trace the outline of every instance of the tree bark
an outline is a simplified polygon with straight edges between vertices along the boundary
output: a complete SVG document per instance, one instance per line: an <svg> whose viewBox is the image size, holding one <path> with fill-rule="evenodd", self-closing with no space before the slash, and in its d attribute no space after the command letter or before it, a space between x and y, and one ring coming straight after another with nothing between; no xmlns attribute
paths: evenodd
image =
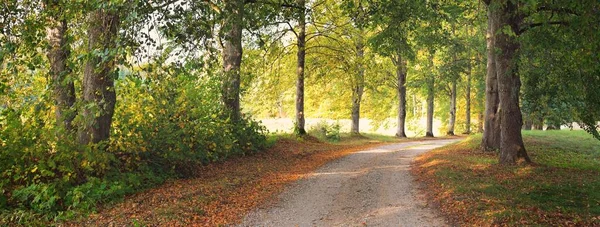
<svg viewBox="0 0 600 227"><path fill-rule="evenodd" d="M304 82L305 58L306 54L305 41L306 36L305 5L305 0L297 0L297 4L302 7L302 11L299 15L298 21L298 25L299 29L297 39L297 71L296 94L296 122L295 130L298 135L302 135L306 134L305 125L304 102Z"/></svg>
<svg viewBox="0 0 600 227"><path fill-rule="evenodd" d="M434 93L435 79L432 74L432 77L428 80L427 91L427 126L426 137L434 137L433 132L433 124L434 104Z"/></svg>
<svg viewBox="0 0 600 227"><path fill-rule="evenodd" d="M466 84L465 98L466 102L465 119L465 134L471 134L471 78L472 68L471 63L469 63L467 75Z"/></svg>
<svg viewBox="0 0 600 227"><path fill-rule="evenodd" d="M103 9L99 9L90 13L89 17L88 40L88 53L95 53L87 61L85 66L83 82L83 104L84 108L82 114L84 120L84 124L79 134L79 142L84 145L108 140L110 135L110 129L114 112L114 107L116 103L116 95L114 87L114 81L116 77L114 56L111 56L111 50L115 49L116 45L115 41L117 34L119 23L119 18L116 12ZM108 56L99 56L103 53L109 53Z"/></svg>
<svg viewBox="0 0 600 227"><path fill-rule="evenodd" d="M454 131L456 119L456 109L457 89L457 81L458 80L454 79L451 84L450 110L449 113L450 115L448 128L447 135L455 135Z"/></svg>
<svg viewBox="0 0 600 227"><path fill-rule="evenodd" d="M70 54L70 50L66 35L67 29L67 23L65 19L58 19L56 11L61 9L50 2L46 5L46 9L53 14L49 19L47 28L46 28L49 47L47 55L50 62L51 86L54 92L55 112L56 122L57 126L65 128L67 132L73 132L74 128L72 122L75 116L75 111L71 109L76 101L75 89L73 80L70 76L71 71L67 65L67 59Z"/></svg>
<svg viewBox="0 0 600 227"><path fill-rule="evenodd" d="M360 133L359 131L360 111L360 107L362 98L364 91L364 76L365 72L364 63L364 45L363 41L362 34L359 34L358 41L356 47L357 50L358 70L355 80L356 83L353 88L352 95L352 111L351 116L352 120L351 129L351 133L356 135Z"/></svg>
<svg viewBox="0 0 600 227"><path fill-rule="evenodd" d="M225 1L224 12L225 12L226 18L223 24L224 34L224 43L222 51L223 63L223 73L222 96L222 100L227 111L231 119L235 122L239 121L241 117L240 106L240 70L242 58L242 22L244 10L244 1L240 0L232 0L230 1Z"/></svg>
<svg viewBox="0 0 600 227"><path fill-rule="evenodd" d="M398 112L398 123L397 128L396 137L403 138L407 137L405 132L406 112L406 84L407 64L406 60L403 60L401 56L398 56L397 60L395 61L397 78L398 88L397 86L398 92L398 99L399 103Z"/></svg>
<svg viewBox="0 0 600 227"><path fill-rule="evenodd" d="M519 157L523 157L527 162L531 162L526 152L521 134L522 120L521 111L519 105L519 94L521 85L517 67L517 55L520 46L517 39L512 35L501 32L496 35L495 45L501 52L497 55L496 66L498 81L499 101L499 108L501 131L500 151L499 164L514 165ZM517 6L508 0L503 6L502 13L499 19L500 27L509 26L516 34L519 30L520 20L517 15Z"/></svg>
<svg viewBox="0 0 600 227"><path fill-rule="evenodd" d="M487 66L486 85L484 130L481 147L485 150L495 150L500 148L500 120L497 114L499 102L498 91L498 85L496 67L495 45L496 39L495 35L499 27L498 22L498 10L493 7L487 6L488 26L486 37L487 47Z"/></svg>
<svg viewBox="0 0 600 227"><path fill-rule="evenodd" d="M478 115L478 119L477 132L479 133L483 133L484 131L484 115L483 111L480 111Z"/></svg>
<svg viewBox="0 0 600 227"><path fill-rule="evenodd" d="M351 116L352 118L351 133L356 135L361 133L359 131L360 110L360 105L364 89L364 86L356 85L353 89L352 100L353 98L352 105L352 111Z"/></svg>

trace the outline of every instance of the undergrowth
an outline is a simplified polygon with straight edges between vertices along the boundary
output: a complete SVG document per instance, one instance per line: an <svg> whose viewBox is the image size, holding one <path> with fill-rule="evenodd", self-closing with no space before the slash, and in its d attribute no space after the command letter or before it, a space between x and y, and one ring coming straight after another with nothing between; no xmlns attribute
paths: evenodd
<svg viewBox="0 0 600 227"><path fill-rule="evenodd" d="M149 72L143 75L128 75L117 80L116 87L118 95L117 104L112 126L110 141L94 145L79 145L74 134L56 125L51 97L45 89L32 89L28 99L12 96L11 106L0 109L0 225L43 225L48 222L69 219L95 211L99 205L121 200L126 195L161 183L170 178L183 178L196 176L198 167L208 163L221 161L233 156L239 156L261 151L267 146L266 129L248 116L236 122L229 119L219 104L220 84L217 78L200 78L196 75L186 73L194 69L163 68L151 65L142 71ZM42 81L30 85L34 88L46 84ZM75 124L83 119L75 118Z"/></svg>

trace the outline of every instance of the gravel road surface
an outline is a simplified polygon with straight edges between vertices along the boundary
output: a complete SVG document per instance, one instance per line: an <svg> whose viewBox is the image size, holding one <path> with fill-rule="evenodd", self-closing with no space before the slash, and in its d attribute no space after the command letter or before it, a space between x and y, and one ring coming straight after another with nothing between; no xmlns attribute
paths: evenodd
<svg viewBox="0 0 600 227"><path fill-rule="evenodd" d="M429 150L459 141L454 139L451 140L432 140L401 143L386 145L363 151L357 152L327 164L305 178L292 184L280 195L277 202L255 210L246 216L240 226L411 226L447 226L447 222L432 209L428 207L418 193L417 186L409 172L410 164L414 157Z"/></svg>

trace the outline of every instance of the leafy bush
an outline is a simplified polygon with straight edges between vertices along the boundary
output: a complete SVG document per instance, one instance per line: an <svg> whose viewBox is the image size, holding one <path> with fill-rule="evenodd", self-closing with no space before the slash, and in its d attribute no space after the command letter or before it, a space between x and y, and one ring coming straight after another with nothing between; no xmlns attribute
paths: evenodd
<svg viewBox="0 0 600 227"><path fill-rule="evenodd" d="M309 133L315 136L315 137L329 141L336 142L340 140L340 130L341 126L340 126L339 122L334 123L330 124L325 121L319 121L319 122L310 128Z"/></svg>
<svg viewBox="0 0 600 227"><path fill-rule="evenodd" d="M27 225L37 225L37 221L52 220L68 218L75 214L93 211L98 204L121 198L126 194L155 185L170 177L192 177L201 164L222 160L235 155L243 155L259 151L266 146L266 128L247 116L237 122L230 121L220 105L220 81L215 77L196 72L190 67L164 67L157 65L148 65L143 74L130 73L121 77L116 83L118 97L110 141L91 146L77 145L74 133L69 133L55 124L53 105L47 89L39 89L39 93L31 93L7 97L13 105L4 107L0 112L0 225L7 223L23 223ZM30 86L43 85L43 80Z"/></svg>

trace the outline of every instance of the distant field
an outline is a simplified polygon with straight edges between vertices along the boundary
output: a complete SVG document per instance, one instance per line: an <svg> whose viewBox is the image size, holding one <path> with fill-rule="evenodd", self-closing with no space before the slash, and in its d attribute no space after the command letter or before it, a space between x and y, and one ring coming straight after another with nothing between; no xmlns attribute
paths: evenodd
<svg viewBox="0 0 600 227"><path fill-rule="evenodd" d="M361 132L393 136L396 132L396 119L389 119L387 122L387 129L385 123L380 127L377 128L372 125L372 121L368 119L361 119L359 127ZM270 132L275 133L281 132L284 133L289 133L293 131L294 124L294 120L289 118L269 118L265 119L259 119L267 128ZM306 129L309 130L315 127L320 122L324 121L330 124L339 123L341 127L341 132L349 132L351 125L351 119L343 119L337 120L317 118L306 118ZM421 119L411 126L407 126L407 136L412 137L419 137L425 135L426 123L425 119ZM441 129L442 123L435 118L433 127L434 129L434 135L439 136L445 135L445 129ZM411 130L412 128L416 129Z"/></svg>
<svg viewBox="0 0 600 227"><path fill-rule="evenodd" d="M389 119L378 127L374 126L372 120L366 119L361 119L359 127L362 133L378 134L383 135L394 136L396 132L396 119ZM264 124L271 133L290 133L293 131L294 123L294 119L288 118L264 118L259 120ZM306 118L306 129L309 130L315 127L320 122L326 121L328 124L339 123L341 127L340 132L350 132L351 123L351 119L341 119L337 120L320 118ZM425 134L426 126L426 118L413 121L407 121L407 125L406 132L408 137L421 137ZM446 134L446 130L442 123L439 119L434 119L433 126L434 131L433 132L435 136L443 136ZM581 130L580 126L576 123L572 123L572 128L575 130ZM567 130L571 129L566 125L561 126L562 130ZM476 124L476 119L473 119L473 124ZM457 135L462 132L456 131ZM473 126L472 131L476 130Z"/></svg>

